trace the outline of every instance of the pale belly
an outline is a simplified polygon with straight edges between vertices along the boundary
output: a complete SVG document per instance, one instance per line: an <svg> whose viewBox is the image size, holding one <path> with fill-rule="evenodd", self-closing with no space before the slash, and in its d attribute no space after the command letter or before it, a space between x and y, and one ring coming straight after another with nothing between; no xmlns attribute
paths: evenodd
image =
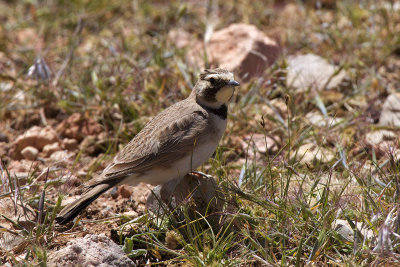
<svg viewBox="0 0 400 267"><path fill-rule="evenodd" d="M197 148L195 148L193 153L182 158L174 163L173 165L168 168L155 168L143 174L139 175L133 175L129 177L123 182L131 185L135 185L141 182L157 185L158 184L163 184L173 179L177 178L181 178L187 174L195 170L204 163L212 156L216 149L218 144L217 142L208 143L210 144L203 145Z"/></svg>

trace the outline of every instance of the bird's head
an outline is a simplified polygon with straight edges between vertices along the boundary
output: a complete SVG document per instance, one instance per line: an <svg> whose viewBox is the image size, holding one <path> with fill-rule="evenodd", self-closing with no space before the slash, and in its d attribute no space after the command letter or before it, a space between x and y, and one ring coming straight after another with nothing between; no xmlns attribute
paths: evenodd
<svg viewBox="0 0 400 267"><path fill-rule="evenodd" d="M201 104L206 106L210 108L219 108L223 105L228 103L232 97L236 86L240 86L238 82L234 80L233 74L225 69L218 68L216 69L208 69L200 74L200 78L193 89L193 92L196 96L197 101Z"/></svg>

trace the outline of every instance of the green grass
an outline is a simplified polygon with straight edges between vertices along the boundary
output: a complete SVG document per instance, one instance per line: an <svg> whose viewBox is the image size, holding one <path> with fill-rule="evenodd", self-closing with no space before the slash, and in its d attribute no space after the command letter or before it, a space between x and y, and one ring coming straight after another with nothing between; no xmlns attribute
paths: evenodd
<svg viewBox="0 0 400 267"><path fill-rule="evenodd" d="M301 266L305 265L360 266L395 264L399 259L399 162L395 153L381 153L365 145L365 134L380 127L376 123L383 102L387 95L400 88L399 74L400 14L388 1L386 6L375 1L338 1L334 9L318 9L301 1L292 1L300 10L295 13L274 8L274 1L219 1L207 7L194 1L103 1L23 1L0 2L0 131L19 135L35 124L43 125L39 115L43 111L50 125L56 125L64 118L77 112L100 123L106 136L96 160L88 157L85 148L78 153L72 166L58 166L40 162L32 167L25 182L19 185L14 182L16 174L6 173L13 161L10 154L2 155L1 198L20 199L24 204L44 214L43 221L34 221L29 229L12 220L15 230L0 228L1 233L12 231L27 241L22 253L15 253L0 249L0 263L25 266L45 265L54 237L61 235L61 231L54 228L53 220L61 201L57 196L61 186L69 170L74 174L84 165L88 166L88 178L99 169L158 112L187 96L201 71L187 64L186 49L177 49L167 36L169 29L183 28L202 40L210 18L218 11L218 29L235 22L250 22L278 41L283 49L281 58L261 76L242 84L231 104L228 128L217 154L201 170L215 177L229 203L224 210L224 223L216 228L208 217L193 219L184 207L179 208L185 219L178 223L172 215L156 219L146 213L130 222L117 215L118 226L114 234L129 257L144 264L149 260L154 264L181 264L191 266ZM329 91L297 93L285 84L287 55L314 53L337 65L348 73L349 83L342 88ZM278 152L259 153L250 144L246 151L238 140L254 133L277 138ZM302 163L299 147L310 143L333 152L334 160L325 163L315 160L307 164ZM320 127L309 124L305 117L310 111L344 119L339 124ZM43 58L53 74L48 81L39 77L27 77L28 70L39 56ZM339 235L334 223L338 219L346 220L353 229L354 240L345 240ZM355 226L357 222L372 231L372 237L364 236ZM390 239L393 248L370 252ZM44 181L43 176L49 167L49 180Z"/></svg>

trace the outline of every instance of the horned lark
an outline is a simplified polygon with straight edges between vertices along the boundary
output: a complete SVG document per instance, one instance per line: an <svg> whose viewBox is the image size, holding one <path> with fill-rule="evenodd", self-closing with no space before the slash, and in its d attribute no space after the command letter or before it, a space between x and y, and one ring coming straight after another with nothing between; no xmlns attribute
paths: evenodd
<svg viewBox="0 0 400 267"><path fill-rule="evenodd" d="M152 184L163 184L175 178L181 178L201 165L210 158L215 151L226 127L227 121L227 104L233 96L234 88L240 84L235 80L232 73L226 70L218 69L204 70L188 98L173 105L157 115L116 155L111 164L107 166L99 177L86 185L86 191L79 199L65 207L56 219L59 224L65 224L77 216L80 211L84 209L104 192L113 187L121 184L136 185L141 182Z"/></svg>

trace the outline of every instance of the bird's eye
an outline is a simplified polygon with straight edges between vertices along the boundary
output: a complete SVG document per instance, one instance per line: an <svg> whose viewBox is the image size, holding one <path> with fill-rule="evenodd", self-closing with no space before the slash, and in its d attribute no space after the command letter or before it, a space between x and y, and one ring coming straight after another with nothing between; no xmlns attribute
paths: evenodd
<svg viewBox="0 0 400 267"><path fill-rule="evenodd" d="M211 84L215 84L216 81L215 78L210 78L209 80Z"/></svg>

